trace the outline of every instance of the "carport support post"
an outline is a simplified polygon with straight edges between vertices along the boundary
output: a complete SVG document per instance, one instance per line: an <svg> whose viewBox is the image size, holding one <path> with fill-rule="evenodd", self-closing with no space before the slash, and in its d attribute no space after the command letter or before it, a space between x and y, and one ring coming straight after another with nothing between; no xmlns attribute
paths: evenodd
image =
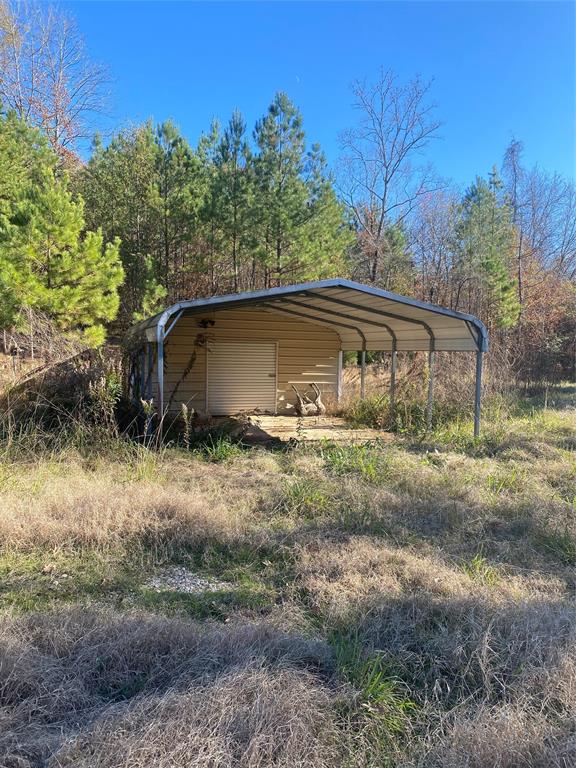
<svg viewBox="0 0 576 768"><path fill-rule="evenodd" d="M153 347L153 343L147 342L148 363L147 372L147 386L146 397L149 401L152 397L152 377L154 362Z"/></svg>
<svg viewBox="0 0 576 768"><path fill-rule="evenodd" d="M142 349L139 355L140 380L138 390L138 394L139 398L145 397L144 390L146 379L146 356L145 351L146 350Z"/></svg>
<svg viewBox="0 0 576 768"><path fill-rule="evenodd" d="M428 355L428 389L427 412L427 430L430 431L432 427L433 404L434 388L434 363L435 353L433 343L431 343L430 349Z"/></svg>
<svg viewBox="0 0 576 768"><path fill-rule="evenodd" d="M394 338L392 342L391 364L390 385L390 391L389 395L390 399L390 411L392 426L394 425L395 408L396 373L397 365L397 358L396 339Z"/></svg>
<svg viewBox="0 0 576 768"><path fill-rule="evenodd" d="M482 372L483 360L483 352L479 349L476 353L476 364L475 387L475 397L474 420L474 437L478 437L480 433L481 403Z"/></svg>
<svg viewBox="0 0 576 768"><path fill-rule="evenodd" d="M364 343L361 354L361 399L364 399L366 394L365 380L366 374L366 347Z"/></svg>
<svg viewBox="0 0 576 768"><path fill-rule="evenodd" d="M161 437L162 431L163 420L164 414L164 327L160 322L157 327L157 372L158 400L159 434Z"/></svg>

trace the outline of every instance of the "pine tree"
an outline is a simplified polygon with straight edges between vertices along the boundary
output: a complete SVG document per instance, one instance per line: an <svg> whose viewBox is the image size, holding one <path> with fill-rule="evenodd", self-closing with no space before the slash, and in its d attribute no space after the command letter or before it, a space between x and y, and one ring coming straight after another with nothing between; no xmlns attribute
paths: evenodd
<svg viewBox="0 0 576 768"><path fill-rule="evenodd" d="M316 280L339 276L347 272L346 258L354 237L351 225L347 219L345 207L338 199L335 192L332 178L328 173L326 160L318 144L314 144L308 154L305 166L305 177L308 195L306 216L298 242L301 256L297 280Z"/></svg>
<svg viewBox="0 0 576 768"><path fill-rule="evenodd" d="M156 137L152 125L147 123L137 128L117 134L106 148L96 137L92 158L76 180L77 189L85 201L87 226L92 229L101 228L105 239L120 238L120 253L126 279L120 289L121 303L119 322L126 329L135 319L155 313L166 296L166 289L161 280L157 254L162 226L155 196L157 176L157 154Z"/></svg>
<svg viewBox="0 0 576 768"><path fill-rule="evenodd" d="M172 122L168 121L157 127L156 140L155 182L153 187L152 202L160 222L157 256L158 281L165 287L171 301L180 298L185 288L181 283L183 273L186 269L190 246L198 227L198 219L204 193L200 160Z"/></svg>
<svg viewBox="0 0 576 768"><path fill-rule="evenodd" d="M25 305L48 313L64 332L79 334L90 344L100 344L104 339L106 323L114 319L119 306L118 289L124 275L118 256L119 242L105 244L102 231L84 232L83 201L73 199L65 176L56 177L57 158L37 132L12 117L0 118L0 143L3 158L21 157L11 181L0 188L2 211L0 219L0 295L2 302L1 324L6 326L15 322L18 311Z"/></svg>
<svg viewBox="0 0 576 768"><path fill-rule="evenodd" d="M302 224L307 198L306 188L302 178L305 147L301 116L285 94L279 92L269 108L267 115L256 124L255 138L259 151L255 164L257 191L257 219L259 226L259 256L265 268L265 283L269 284L273 280L280 285L286 272L290 271L291 253L298 228Z"/></svg>
<svg viewBox="0 0 576 768"><path fill-rule="evenodd" d="M478 176L474 185L466 192L459 211L459 219L456 226L456 270L460 277L456 307L461 302L463 292L467 294L470 302L480 302L480 308L469 306L471 310L493 320L498 327L505 328L514 326L518 320L520 308L518 301L516 281L511 277L512 263L515 247L515 234L510 211L505 202L499 199L501 184L495 167L490 174L488 182Z"/></svg>
<svg viewBox="0 0 576 768"><path fill-rule="evenodd" d="M216 294L223 291L220 282L220 258L222 246L222 234L220 226L218 192L216 181L216 166L215 162L220 136L220 127L218 122L213 120L208 133L201 136L196 150L200 163L202 181L200 186L202 195L198 236L201 246L201 251L195 269L208 277L208 282L202 293Z"/></svg>
<svg viewBox="0 0 576 768"><path fill-rule="evenodd" d="M267 115L257 123L254 136L259 151L255 159L255 209L257 255L264 268L264 285L325 276L338 269L342 261L347 236L342 209L336 200L331 184L325 175L325 162L317 146L307 155L301 115L285 94L279 92L269 108Z"/></svg>
<svg viewBox="0 0 576 768"><path fill-rule="evenodd" d="M235 110L221 138L214 159L215 164L214 187L215 214L218 220L222 238L222 255L230 261L232 277L232 290L238 291L241 280L241 269L247 259L247 249L250 239L249 233L251 220L250 216L253 192L252 158L246 137L246 126L240 112Z"/></svg>

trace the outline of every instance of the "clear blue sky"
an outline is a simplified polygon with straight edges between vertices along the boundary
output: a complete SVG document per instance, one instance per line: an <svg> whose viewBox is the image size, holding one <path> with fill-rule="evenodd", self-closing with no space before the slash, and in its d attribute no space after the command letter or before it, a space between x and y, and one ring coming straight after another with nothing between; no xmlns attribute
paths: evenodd
<svg viewBox="0 0 576 768"><path fill-rule="evenodd" d="M350 83L354 78L375 77L380 67L395 69L402 79L418 74L435 81L431 90L443 124L442 135L429 154L440 173L464 185L499 161L512 135L525 143L525 161L575 178L576 95L575 6L573 2L406 2L193 3L189 2L71 2L64 4L76 16L92 57L108 64L113 80L113 124L172 118L193 144L214 116L226 121L234 107L240 107L250 127L265 110L276 90L285 90L302 111L308 140L320 142L331 164L339 157L338 134L356 120L351 104Z"/></svg>

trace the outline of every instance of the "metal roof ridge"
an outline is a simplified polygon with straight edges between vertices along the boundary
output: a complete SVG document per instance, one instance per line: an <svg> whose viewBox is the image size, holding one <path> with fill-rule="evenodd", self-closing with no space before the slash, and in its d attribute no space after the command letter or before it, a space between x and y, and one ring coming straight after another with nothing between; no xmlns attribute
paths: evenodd
<svg viewBox="0 0 576 768"><path fill-rule="evenodd" d="M328 279L277 287L255 291L248 291L205 298L180 301L153 315L149 318L134 325L127 333L130 338L139 328L152 327L154 318L158 318L157 325L163 327L171 316L181 310L205 307L215 307L225 304L233 304L238 302L279 297L306 291L328 288L346 288L432 313L455 318L466 322L472 325L477 329L479 336L479 346L483 352L488 349L488 336L486 328L480 319L473 315L426 302L362 283L357 282L344 278L328 278ZM371 311L367 306L366 311Z"/></svg>

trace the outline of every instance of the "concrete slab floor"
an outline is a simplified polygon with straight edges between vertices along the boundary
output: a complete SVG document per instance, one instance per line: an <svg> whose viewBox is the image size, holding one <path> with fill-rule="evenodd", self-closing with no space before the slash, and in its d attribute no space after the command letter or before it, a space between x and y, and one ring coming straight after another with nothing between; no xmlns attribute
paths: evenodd
<svg viewBox="0 0 576 768"><path fill-rule="evenodd" d="M319 441L326 440L334 442L351 443L358 443L373 440L392 440L392 435L387 432L366 427L355 428L343 418L325 415L300 418L293 416L250 415L243 438L246 442L265 443L271 440L279 440L286 442L290 440L305 441Z"/></svg>

